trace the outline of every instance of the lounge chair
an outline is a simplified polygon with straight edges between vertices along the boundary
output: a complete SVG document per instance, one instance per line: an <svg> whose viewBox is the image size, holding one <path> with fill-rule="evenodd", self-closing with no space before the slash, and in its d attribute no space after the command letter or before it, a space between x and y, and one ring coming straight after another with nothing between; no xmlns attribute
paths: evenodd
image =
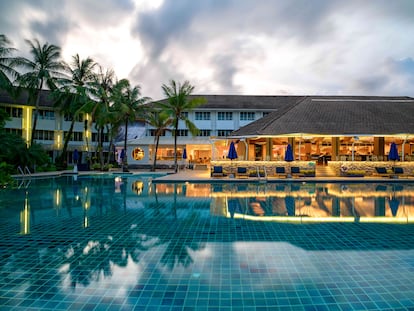
<svg viewBox="0 0 414 311"><path fill-rule="evenodd" d="M402 167L393 167L393 173L397 175L405 174L404 173L404 171Z"/></svg>
<svg viewBox="0 0 414 311"><path fill-rule="evenodd" d="M213 168L211 172L211 177L223 177L225 176L223 171L223 167L221 166L213 166Z"/></svg>
<svg viewBox="0 0 414 311"><path fill-rule="evenodd" d="M291 173L292 177L299 177L301 176L300 167L291 167Z"/></svg>
<svg viewBox="0 0 414 311"><path fill-rule="evenodd" d="M388 170L384 167L375 167L375 174L373 175L384 177L390 177L391 173L387 171Z"/></svg>
<svg viewBox="0 0 414 311"><path fill-rule="evenodd" d="M276 167L275 170L275 176L280 178L281 177L287 177L287 173L286 172L285 167Z"/></svg>
<svg viewBox="0 0 414 311"><path fill-rule="evenodd" d="M248 171L246 167L237 167L236 176L238 178L248 178L249 176L249 175Z"/></svg>

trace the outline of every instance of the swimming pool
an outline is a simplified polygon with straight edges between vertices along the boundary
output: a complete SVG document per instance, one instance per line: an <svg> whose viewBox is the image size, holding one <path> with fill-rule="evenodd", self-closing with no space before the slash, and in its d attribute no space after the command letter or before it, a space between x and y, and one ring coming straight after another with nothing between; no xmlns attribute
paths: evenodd
<svg viewBox="0 0 414 311"><path fill-rule="evenodd" d="M0 193L1 251L0 272L0 306L2 310L260 310L412 310L414 306L414 265L413 184L397 182L369 183L295 183L287 182L271 184L251 183L228 184L186 183L154 183L151 175L139 176L86 176L33 180L28 187Z"/></svg>

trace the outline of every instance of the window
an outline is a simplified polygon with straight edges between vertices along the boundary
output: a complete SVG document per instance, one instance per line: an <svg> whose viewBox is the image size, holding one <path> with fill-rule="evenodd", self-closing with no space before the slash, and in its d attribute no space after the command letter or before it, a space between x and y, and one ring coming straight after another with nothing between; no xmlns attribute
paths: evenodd
<svg viewBox="0 0 414 311"><path fill-rule="evenodd" d="M232 112L218 112L218 120L230 120L234 119L231 117L233 116Z"/></svg>
<svg viewBox="0 0 414 311"><path fill-rule="evenodd" d="M147 136L151 136L155 137L156 135L157 129L148 129L147 134ZM167 131L163 130L161 131L159 136L165 136L166 132Z"/></svg>
<svg viewBox="0 0 414 311"><path fill-rule="evenodd" d="M8 128L6 128L4 129L6 133L13 134L17 135L21 137L22 135L22 129Z"/></svg>
<svg viewBox="0 0 414 311"><path fill-rule="evenodd" d="M84 120L84 114L81 113L75 116L75 121L78 122L83 122ZM70 114L65 113L64 116L64 121L72 121L74 116Z"/></svg>
<svg viewBox="0 0 414 311"><path fill-rule="evenodd" d="M195 120L210 120L210 112L195 112Z"/></svg>
<svg viewBox="0 0 414 311"><path fill-rule="evenodd" d="M104 133L102 137L102 142L109 142L109 137L107 133ZM98 133L92 133L92 141L94 142L98 142Z"/></svg>
<svg viewBox="0 0 414 311"><path fill-rule="evenodd" d="M4 107L5 112L11 117L14 118L22 118L23 113L23 109L22 108L10 107Z"/></svg>
<svg viewBox="0 0 414 311"><path fill-rule="evenodd" d="M40 130L36 130L34 134L34 139L39 140L46 140L53 141L54 139L54 131Z"/></svg>
<svg viewBox="0 0 414 311"><path fill-rule="evenodd" d="M203 129L201 131L200 129L197 135L198 136L204 137L208 137L211 136L211 130Z"/></svg>
<svg viewBox="0 0 414 311"><path fill-rule="evenodd" d="M269 112L263 112L263 117L271 113Z"/></svg>
<svg viewBox="0 0 414 311"><path fill-rule="evenodd" d="M83 132L72 132L72 137L71 135L70 141L83 141ZM66 130L64 133L64 140L67 135L68 133Z"/></svg>
<svg viewBox="0 0 414 311"><path fill-rule="evenodd" d="M230 135L232 131L233 130L217 130L217 135L220 137L225 137Z"/></svg>
<svg viewBox="0 0 414 311"><path fill-rule="evenodd" d="M253 120L255 119L255 112L240 112L240 120L243 121L250 120L248 121Z"/></svg>
<svg viewBox="0 0 414 311"><path fill-rule="evenodd" d="M48 120L55 120L55 115L54 111L44 110L39 110L38 113L38 117L39 119Z"/></svg>
<svg viewBox="0 0 414 311"><path fill-rule="evenodd" d="M187 119L188 119L188 112L182 112L181 115L182 118Z"/></svg>
<svg viewBox="0 0 414 311"><path fill-rule="evenodd" d="M188 136L188 130L186 129L180 129L177 131L177 135L175 136Z"/></svg>

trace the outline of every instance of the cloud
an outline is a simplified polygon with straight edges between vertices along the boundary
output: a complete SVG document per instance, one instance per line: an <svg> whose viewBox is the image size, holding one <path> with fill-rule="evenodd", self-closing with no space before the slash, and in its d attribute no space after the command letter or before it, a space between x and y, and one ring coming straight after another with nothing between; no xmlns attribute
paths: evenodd
<svg viewBox="0 0 414 311"><path fill-rule="evenodd" d="M411 14L414 10L414 2L410 0L391 1L327 0L254 1L250 0L207 0L203 1L183 0L120 0L63 0L59 1L39 0L2 0L0 4L0 29L12 40L22 53L27 53L27 47L23 39L37 39L61 46L65 59L78 52L83 57L90 56L105 67L112 67L120 78L128 77L133 84L141 84L144 95L156 98L161 97L161 85L171 79L179 81L189 80L199 93L276 94L280 93L295 94L353 94L382 95L398 93L413 94L413 71L414 21Z"/></svg>

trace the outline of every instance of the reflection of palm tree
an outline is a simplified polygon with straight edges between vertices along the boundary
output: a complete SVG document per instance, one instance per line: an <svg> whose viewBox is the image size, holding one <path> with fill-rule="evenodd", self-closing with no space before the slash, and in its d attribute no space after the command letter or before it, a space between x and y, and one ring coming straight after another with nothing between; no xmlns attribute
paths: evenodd
<svg viewBox="0 0 414 311"><path fill-rule="evenodd" d="M189 249L194 251L202 249L206 246L196 241L188 240L188 228L191 227L190 224L194 223L198 216L195 214L191 214L183 223L179 224L178 230L172 235L170 235L165 239L162 240L162 244L168 243L167 249L165 251L161 259L161 263L171 270L173 270L176 265L180 264L185 268L189 266L193 261L189 253Z"/></svg>

